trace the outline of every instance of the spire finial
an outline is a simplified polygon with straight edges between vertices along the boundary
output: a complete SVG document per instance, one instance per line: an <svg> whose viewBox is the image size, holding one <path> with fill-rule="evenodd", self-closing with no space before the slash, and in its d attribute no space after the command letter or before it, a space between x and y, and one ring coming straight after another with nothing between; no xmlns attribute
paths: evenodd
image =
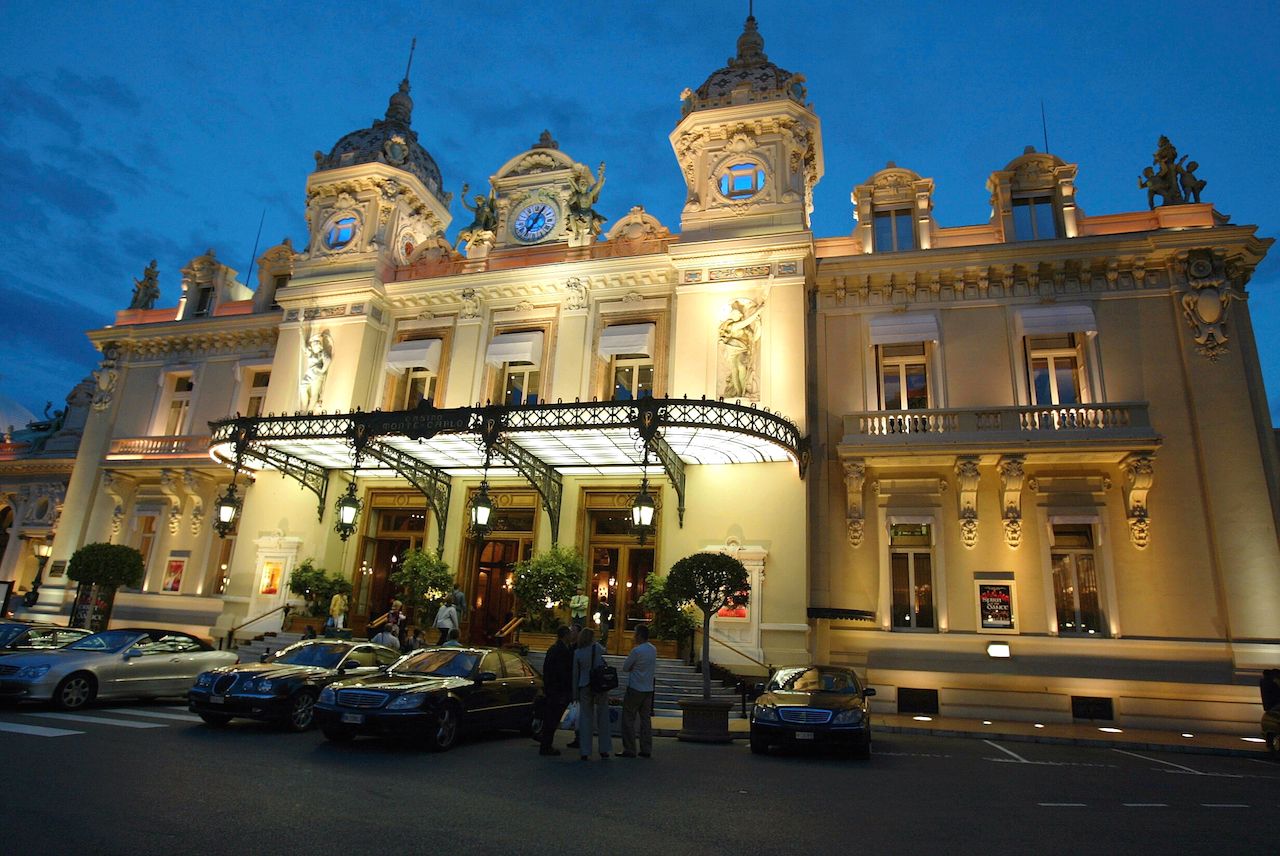
<svg viewBox="0 0 1280 856"><path fill-rule="evenodd" d="M416 46L416 36L411 41L411 47L404 76L404 80L408 80Z"/></svg>

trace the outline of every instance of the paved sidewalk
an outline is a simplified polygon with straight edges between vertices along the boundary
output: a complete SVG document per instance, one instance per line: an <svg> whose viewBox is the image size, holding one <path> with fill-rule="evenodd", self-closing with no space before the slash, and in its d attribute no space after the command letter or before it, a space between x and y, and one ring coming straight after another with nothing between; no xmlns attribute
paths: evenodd
<svg viewBox="0 0 1280 856"><path fill-rule="evenodd" d="M1124 728L1106 725L1063 724L995 721L913 716L904 714L873 714L873 728L879 732L919 734L1089 746L1101 746L1249 757L1263 759L1267 758L1267 750L1259 735L1247 735L1259 743L1236 734L1196 733L1187 736L1174 732ZM654 717L653 722L654 734L674 737L683 725L679 717ZM744 719L733 719L728 723L734 739L747 739L750 723Z"/></svg>

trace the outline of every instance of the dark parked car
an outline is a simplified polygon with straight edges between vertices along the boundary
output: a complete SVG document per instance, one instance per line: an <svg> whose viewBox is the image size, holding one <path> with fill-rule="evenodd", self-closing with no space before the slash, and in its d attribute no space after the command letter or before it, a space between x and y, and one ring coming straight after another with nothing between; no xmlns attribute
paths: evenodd
<svg viewBox="0 0 1280 856"><path fill-rule="evenodd" d="M88 630L80 628L70 628L58 625L15 621L1 621L0 626L0 656L17 653L60 648L90 634Z"/></svg>
<svg viewBox="0 0 1280 856"><path fill-rule="evenodd" d="M869 758L871 749L871 724L867 698L875 694L875 689L862 686L854 670L842 667L813 665L805 667L782 669L776 672L755 701L750 719L750 743L752 751L757 754L766 752L770 745L833 745L849 749L859 758Z"/></svg>
<svg viewBox="0 0 1280 856"><path fill-rule="evenodd" d="M339 681L322 690L315 710L316 720L329 741L349 741L358 735L409 737L439 752L451 748L461 732L509 728L533 733L535 704L542 691L542 680L523 658L511 651L488 648L440 647L407 654L383 674Z"/></svg>
<svg viewBox="0 0 1280 856"><path fill-rule="evenodd" d="M232 665L200 673L188 693L189 709L200 716L206 724L219 727L238 717L280 722L295 731L305 731L313 726L313 707L321 690L339 678L379 672L399 659L400 653L380 645L337 640L306 640L280 650L260 663Z"/></svg>
<svg viewBox="0 0 1280 856"><path fill-rule="evenodd" d="M1280 761L1280 705L1264 713L1260 723L1262 732L1267 744L1268 750L1272 760Z"/></svg>

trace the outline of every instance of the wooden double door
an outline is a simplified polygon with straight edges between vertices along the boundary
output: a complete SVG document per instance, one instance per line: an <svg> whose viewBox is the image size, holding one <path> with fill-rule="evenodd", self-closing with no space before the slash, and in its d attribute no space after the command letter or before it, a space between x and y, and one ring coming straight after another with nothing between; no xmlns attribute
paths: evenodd
<svg viewBox="0 0 1280 856"><path fill-rule="evenodd" d="M610 653L625 654L631 650L631 637L636 625L645 622L646 614L639 601L644 593L648 576L654 569L654 549L650 546L638 546L633 539L629 541L606 542L592 541L589 552L589 593L591 605L587 620L599 632L601 625L594 622L598 613L602 620L609 619L610 627L606 641L606 648Z"/></svg>

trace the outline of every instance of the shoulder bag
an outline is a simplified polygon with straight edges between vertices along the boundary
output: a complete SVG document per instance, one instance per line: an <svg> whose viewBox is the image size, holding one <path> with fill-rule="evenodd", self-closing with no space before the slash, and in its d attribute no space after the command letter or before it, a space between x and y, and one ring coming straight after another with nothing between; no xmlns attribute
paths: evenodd
<svg viewBox="0 0 1280 856"><path fill-rule="evenodd" d="M598 654L598 647L593 653L593 665L589 675L589 685L592 693L605 693L619 686L619 682L616 668L610 665ZM596 656L600 659L600 665L594 665Z"/></svg>

